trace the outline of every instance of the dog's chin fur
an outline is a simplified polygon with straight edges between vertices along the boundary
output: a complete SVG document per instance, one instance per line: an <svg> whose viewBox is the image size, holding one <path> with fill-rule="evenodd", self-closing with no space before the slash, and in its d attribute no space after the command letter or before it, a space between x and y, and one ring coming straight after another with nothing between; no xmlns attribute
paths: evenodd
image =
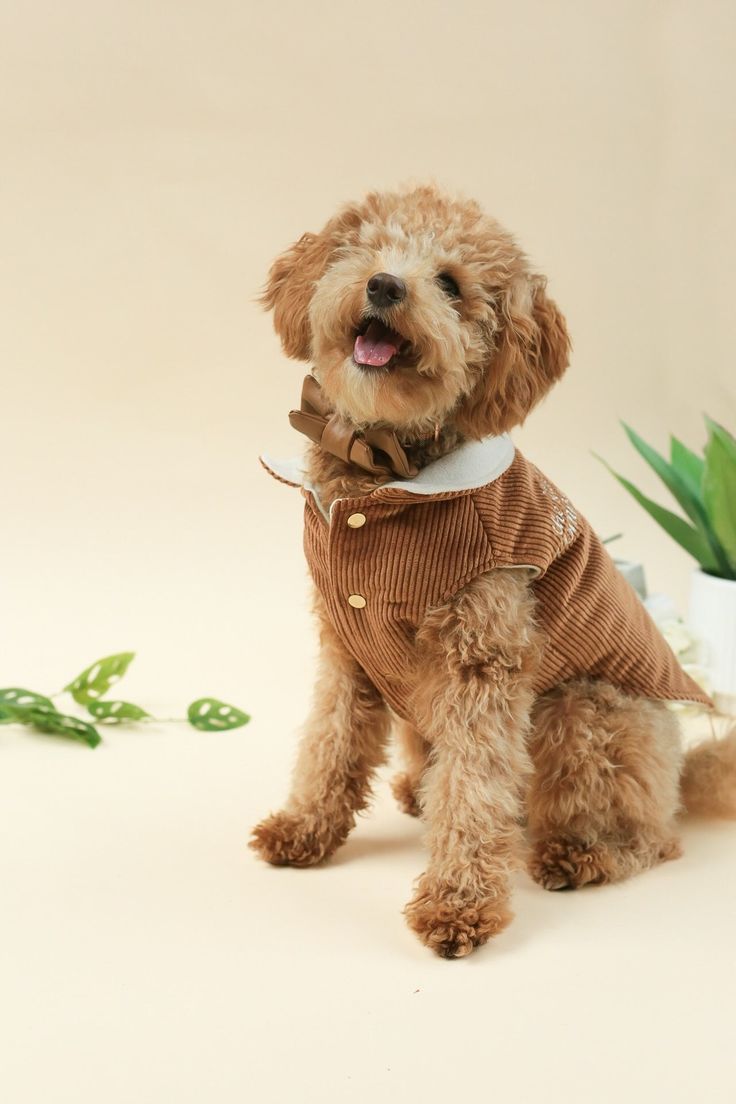
<svg viewBox="0 0 736 1104"><path fill-rule="evenodd" d="M352 356L344 357L337 353L315 358L315 373L325 394L338 414L360 428L379 425L394 429L405 441L414 441L430 436L438 425L442 427L451 422L453 412L458 404L458 394L470 389L470 380L462 378L463 373L443 374L430 371L421 364L399 364L386 368L365 368L355 363Z"/></svg>

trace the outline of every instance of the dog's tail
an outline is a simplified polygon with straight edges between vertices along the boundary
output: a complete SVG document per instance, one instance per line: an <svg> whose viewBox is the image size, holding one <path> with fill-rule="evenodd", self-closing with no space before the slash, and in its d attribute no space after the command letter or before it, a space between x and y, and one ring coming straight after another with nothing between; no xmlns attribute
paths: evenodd
<svg viewBox="0 0 736 1104"><path fill-rule="evenodd" d="M724 738L709 740L696 746L686 753L681 779L681 798L686 811L694 815L727 818L736 818L736 724Z"/></svg>

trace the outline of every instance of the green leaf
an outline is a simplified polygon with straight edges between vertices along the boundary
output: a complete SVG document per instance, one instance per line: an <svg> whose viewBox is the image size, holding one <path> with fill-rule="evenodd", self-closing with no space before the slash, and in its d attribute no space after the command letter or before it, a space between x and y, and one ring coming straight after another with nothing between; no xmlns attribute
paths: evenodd
<svg viewBox="0 0 736 1104"><path fill-rule="evenodd" d="M143 708L135 704L123 701L98 701L87 703L87 710L98 720L106 724L117 724L127 720L132 721L140 720L151 716Z"/></svg>
<svg viewBox="0 0 736 1104"><path fill-rule="evenodd" d="M96 747L102 740L93 726L77 718L59 713L53 706L40 703L30 706L15 705L7 702L0 705L0 709L5 723L9 721L26 725L46 734L58 735L84 742L91 748Z"/></svg>
<svg viewBox="0 0 736 1104"><path fill-rule="evenodd" d="M11 710L6 710L4 706L43 706L51 709L55 709L50 699L36 692L20 688L0 689L0 723L10 723L12 719Z"/></svg>
<svg viewBox="0 0 736 1104"><path fill-rule="evenodd" d="M727 558L716 534L713 529L706 509L700 495L691 490L687 481L653 448L646 443L633 429L622 423L629 439L639 453L652 468L672 494L689 518L693 521L703 540L709 547L709 561L712 565L711 570L719 571L728 570ZM706 566L704 560L698 557L702 565Z"/></svg>
<svg viewBox="0 0 736 1104"><path fill-rule="evenodd" d="M703 497L713 529L727 557L727 570L719 572L730 578L736 577L736 446L732 447L729 440L715 423L709 422L709 438L705 451L705 470L703 476Z"/></svg>
<svg viewBox="0 0 736 1104"><path fill-rule="evenodd" d="M125 673L136 653L131 652L112 655L99 660L83 671L80 675L63 689L70 692L76 702L86 707L91 701L99 698L107 692L112 684L120 680Z"/></svg>
<svg viewBox="0 0 736 1104"><path fill-rule="evenodd" d="M213 698L201 698L191 704L187 712L189 723L199 730L206 731L214 731L234 729L247 724L250 720L250 716L232 706Z"/></svg>
<svg viewBox="0 0 736 1104"><path fill-rule="evenodd" d="M686 484L691 492L698 500L702 501L701 483L705 464L704 459L691 450L676 438L672 436L670 440L670 452L671 464Z"/></svg>
<svg viewBox="0 0 736 1104"><path fill-rule="evenodd" d="M677 515L643 495L633 484L611 468L603 458L596 456L620 483L665 531L706 569L712 571L718 568L709 544L702 534Z"/></svg>
<svg viewBox="0 0 736 1104"><path fill-rule="evenodd" d="M63 736L82 741L92 748L97 747L102 740L94 726L75 717L56 713L40 713L33 711L30 723L41 732Z"/></svg>
<svg viewBox="0 0 736 1104"><path fill-rule="evenodd" d="M705 421L710 435L717 438L728 453L732 460L736 463L736 438L724 427L711 419L706 414Z"/></svg>
<svg viewBox="0 0 736 1104"><path fill-rule="evenodd" d="M656 473L675 498L687 515L697 524L701 520L705 520L704 510L698 496L694 495L687 483L675 468L664 459L654 448L650 446L628 425L622 423L624 429L631 442L642 457Z"/></svg>

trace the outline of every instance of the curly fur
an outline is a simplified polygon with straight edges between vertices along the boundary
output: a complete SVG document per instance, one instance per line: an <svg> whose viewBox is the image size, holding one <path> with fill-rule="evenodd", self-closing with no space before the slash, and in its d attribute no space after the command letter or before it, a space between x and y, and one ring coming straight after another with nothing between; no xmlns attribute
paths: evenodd
<svg viewBox="0 0 736 1104"><path fill-rule="evenodd" d="M682 800L688 812L697 815L736 819L736 726L723 739L708 741L688 751L685 760L681 780Z"/></svg>
<svg viewBox="0 0 736 1104"><path fill-rule="evenodd" d="M503 929L510 919L509 872L525 858L538 884L552 890L617 881L680 854L675 822L683 803L691 812L736 816L736 735L682 755L677 719L664 705L627 696L608 683L584 679L562 685L535 700L531 681L544 644L535 625L534 594L522 569L491 572L475 580L439 608L429 610L418 633L412 690L416 723L398 726L407 770L393 782L399 806L425 823L430 860L405 911L408 923L425 944L444 957L461 957ZM288 356L313 362L313 369L334 409L356 425L382 425L394 429L420 466L467 440L505 431L520 423L566 369L570 347L564 319L512 237L472 201L451 199L429 186L404 192L376 193L341 210L319 234L306 234L274 263L263 298ZM305 730L286 807L255 828L252 846L270 863L303 866L320 862L343 842L369 798L371 780L384 755L391 721L384 701L335 634L318 602L322 655L312 710ZM380 317L407 340L408 350L389 371L366 372L351 359L355 333L367 312L366 281L376 272L389 271L407 283L407 298ZM339 497L368 494L388 477L371 476L313 447L309 454L309 478L326 506ZM436 278L448 272L460 287L460 298L451 301ZM528 847L519 827L527 817Z"/></svg>
<svg viewBox="0 0 736 1104"><path fill-rule="evenodd" d="M674 822L680 805L679 782L682 760L679 726L674 714L662 703L633 699L607 683L582 680L565 684L538 699L532 711L532 737L530 748L534 771L528 797L529 826L533 849L529 872L548 890L619 880L660 861L680 854Z"/></svg>
<svg viewBox="0 0 736 1104"><path fill-rule="evenodd" d="M449 199L430 186L403 193L372 193L361 203L347 206L317 234L306 234L273 264L262 302L274 312L274 323L287 355L312 362L323 389L340 414L357 424L387 424L412 438L430 435L437 423L476 439L518 425L566 369L570 344L562 317L545 292L545 279L533 272L514 239L473 201ZM409 291L405 302L384 312L384 320L411 342L412 356L389 374L363 372L352 360L354 332L368 309L364 287L376 271L389 271L405 280ZM460 301L449 300L435 279L440 272L449 272L462 289Z"/></svg>
<svg viewBox="0 0 736 1104"><path fill-rule="evenodd" d="M502 929L510 919L508 876L519 852L519 830L523 793L530 769L526 740L529 714L533 700L532 679L538 656L538 643L533 622L533 604L524 571L508 571L475 579L445 606L429 613L417 639L418 666L413 708L431 752L418 797L426 822L430 861L405 912L410 925L425 943L444 957L461 957Z"/></svg>
<svg viewBox="0 0 736 1104"><path fill-rule="evenodd" d="M291 796L284 810L268 818L255 829L251 845L266 860L276 865L310 866L324 860L346 839L355 822L355 814L366 808L371 780L376 769L384 760L390 725L387 707L357 664L345 651L326 616L321 600L317 594L314 607L320 624L321 656L312 710L305 727L293 776Z"/></svg>

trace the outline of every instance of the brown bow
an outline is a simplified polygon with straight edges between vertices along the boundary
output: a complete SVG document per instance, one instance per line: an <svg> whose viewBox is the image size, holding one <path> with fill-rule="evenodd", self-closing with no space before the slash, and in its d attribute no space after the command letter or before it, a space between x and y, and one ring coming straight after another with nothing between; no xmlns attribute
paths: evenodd
<svg viewBox="0 0 736 1104"><path fill-rule="evenodd" d="M393 474L406 478L412 478L417 475L419 469L408 458L394 431L378 428L370 428L360 431L337 414L331 411L318 382L311 374L304 378L300 410L292 410L289 414L290 424L326 451L346 462L354 464L374 474Z"/></svg>

